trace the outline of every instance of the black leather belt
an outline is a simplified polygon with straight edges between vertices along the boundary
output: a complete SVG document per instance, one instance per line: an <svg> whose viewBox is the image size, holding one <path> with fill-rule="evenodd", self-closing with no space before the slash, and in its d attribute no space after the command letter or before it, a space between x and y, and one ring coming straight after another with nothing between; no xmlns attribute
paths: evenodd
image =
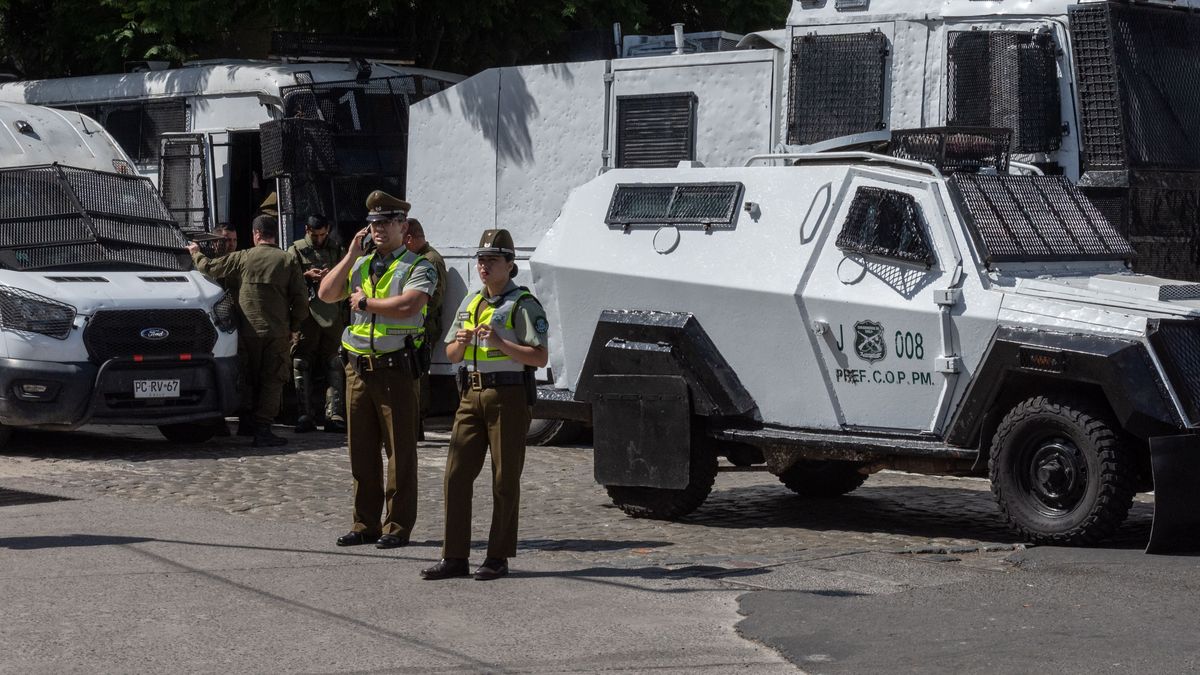
<svg viewBox="0 0 1200 675"><path fill-rule="evenodd" d="M341 357L343 364L350 365L357 373L361 374L381 370L404 368L408 368L408 356L406 352L402 351L376 355L361 355L342 350Z"/></svg>
<svg viewBox="0 0 1200 675"><path fill-rule="evenodd" d="M501 386L524 385L526 381L526 374L522 372L499 372L487 373L471 371L466 374L470 390L474 391Z"/></svg>

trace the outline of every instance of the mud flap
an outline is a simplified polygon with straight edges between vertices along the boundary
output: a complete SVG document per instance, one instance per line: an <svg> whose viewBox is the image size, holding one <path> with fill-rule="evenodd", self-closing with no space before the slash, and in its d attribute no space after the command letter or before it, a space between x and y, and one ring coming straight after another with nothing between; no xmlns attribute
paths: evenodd
<svg viewBox="0 0 1200 675"><path fill-rule="evenodd" d="M681 376L601 375L595 377L591 394L594 425L593 453L595 480L602 485L631 486L676 489L684 488L689 484L691 447L690 440L690 400L687 383Z"/></svg>
<svg viewBox="0 0 1200 675"><path fill-rule="evenodd" d="M1155 509L1151 535L1145 553L1154 554L1200 552L1200 436L1194 435L1151 437L1150 445L1155 497Z"/></svg>

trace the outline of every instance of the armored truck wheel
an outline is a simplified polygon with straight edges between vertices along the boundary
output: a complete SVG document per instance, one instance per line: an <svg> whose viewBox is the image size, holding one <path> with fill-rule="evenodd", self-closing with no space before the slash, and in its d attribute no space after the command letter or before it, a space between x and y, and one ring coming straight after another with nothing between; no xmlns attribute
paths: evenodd
<svg viewBox="0 0 1200 675"><path fill-rule="evenodd" d="M546 446L555 446L573 443L578 440L583 431L583 424L572 420L552 419L533 419L527 433L527 443L531 445Z"/></svg>
<svg viewBox="0 0 1200 675"><path fill-rule="evenodd" d="M1127 515L1135 492L1134 481L1135 467L1130 451L1121 444L1115 428L1097 406L1076 400L1037 396L1018 403L1001 421L993 438L989 466L992 491L1010 526L1033 543L1063 545L1090 545L1112 535Z"/></svg>
<svg viewBox="0 0 1200 675"><path fill-rule="evenodd" d="M684 488L676 489L607 485L605 487L613 503L629 516L662 520L673 520L687 515L703 504L713 487L718 470L717 456L711 442L698 434L693 434L688 483Z"/></svg>
<svg viewBox="0 0 1200 675"><path fill-rule="evenodd" d="M167 440L177 443L201 443L209 440L216 434L215 421L207 422L183 423L162 425L157 428Z"/></svg>
<svg viewBox="0 0 1200 675"><path fill-rule="evenodd" d="M801 460L778 476L783 484L798 495L807 498L819 498L836 497L849 493L861 486L869 476L861 471L862 463L826 460Z"/></svg>

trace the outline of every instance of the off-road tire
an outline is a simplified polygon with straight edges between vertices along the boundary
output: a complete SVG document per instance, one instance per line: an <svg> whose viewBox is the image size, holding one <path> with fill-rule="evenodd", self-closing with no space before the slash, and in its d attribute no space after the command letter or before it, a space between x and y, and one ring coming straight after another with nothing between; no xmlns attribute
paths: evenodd
<svg viewBox="0 0 1200 675"><path fill-rule="evenodd" d="M215 422L193 422L185 423L158 425L159 432L168 440L175 443L190 444L206 442L215 436L216 430L214 426Z"/></svg>
<svg viewBox="0 0 1200 675"><path fill-rule="evenodd" d="M527 445L546 446L557 446L570 444L579 440L584 430L584 424L571 420L545 419L535 419L531 421L527 436Z"/></svg>
<svg viewBox="0 0 1200 675"><path fill-rule="evenodd" d="M989 461L989 474L993 494L1010 527L1031 543L1055 545L1091 545L1110 537L1127 517L1135 492L1136 466L1133 455L1103 408L1091 402L1065 397L1034 396L1019 403L1004 416L992 439Z"/></svg>
<svg viewBox="0 0 1200 675"><path fill-rule="evenodd" d="M787 487L799 496L806 498L828 498L840 496L853 491L862 485L869 476L860 472L862 463L831 460L801 460L778 476L779 480Z"/></svg>
<svg viewBox="0 0 1200 675"><path fill-rule="evenodd" d="M674 520L689 514L701 506L711 492L718 470L718 459L711 442L699 434L693 434L688 481L687 487L676 489L606 485L606 489L613 503L630 517L662 520Z"/></svg>

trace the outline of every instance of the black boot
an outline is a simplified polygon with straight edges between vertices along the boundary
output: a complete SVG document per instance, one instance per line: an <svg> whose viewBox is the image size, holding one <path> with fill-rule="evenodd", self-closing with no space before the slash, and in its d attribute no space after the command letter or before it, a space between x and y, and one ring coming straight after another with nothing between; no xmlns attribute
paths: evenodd
<svg viewBox="0 0 1200 675"><path fill-rule="evenodd" d="M293 359L293 371L298 418L294 428L294 433L307 433L316 429L311 412L311 376L307 362L302 359Z"/></svg>
<svg viewBox="0 0 1200 675"><path fill-rule="evenodd" d="M273 433L269 425L262 425L255 431L253 443L253 447L276 447L286 445L288 441L284 438L278 436Z"/></svg>
<svg viewBox="0 0 1200 675"><path fill-rule="evenodd" d="M256 425L252 417L248 415L244 415L239 417L237 436L244 437L251 437L255 436Z"/></svg>
<svg viewBox="0 0 1200 675"><path fill-rule="evenodd" d="M316 425L308 415L301 415L298 419L294 427L295 433L306 433L314 431L316 429Z"/></svg>

